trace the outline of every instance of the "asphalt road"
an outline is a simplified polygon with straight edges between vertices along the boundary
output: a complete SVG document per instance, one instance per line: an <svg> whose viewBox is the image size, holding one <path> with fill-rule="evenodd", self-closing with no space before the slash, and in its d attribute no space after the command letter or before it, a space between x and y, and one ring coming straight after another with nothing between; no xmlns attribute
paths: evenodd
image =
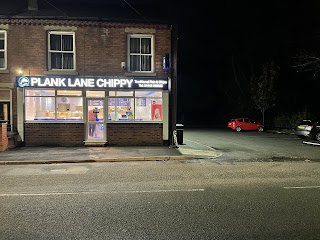
<svg viewBox="0 0 320 240"><path fill-rule="evenodd" d="M60 239L211 239L269 239L320 239L320 162L268 162L252 163L248 162L218 163L209 159L183 161L135 162L38 165L0 166L0 239Z"/></svg>
<svg viewBox="0 0 320 240"><path fill-rule="evenodd" d="M272 239L320 239L320 177L319 146L308 145L293 135L278 134L265 132L234 132L227 129L184 129L184 145L179 146L179 150L200 153L194 160L176 161L56 164L0 166L0 239L140 239ZM213 152L222 154L209 154Z"/></svg>
<svg viewBox="0 0 320 240"><path fill-rule="evenodd" d="M215 157L215 161L227 161L231 162L246 161L316 161L320 161L320 145L311 145L304 143L306 141L300 139L294 135L269 132L259 132L255 131L239 132L233 131L226 128L186 128L183 132L183 145L180 146L182 151L190 149L200 149L204 151L210 151L214 150L220 153L219 157ZM210 158L210 154L207 154L207 158Z"/></svg>

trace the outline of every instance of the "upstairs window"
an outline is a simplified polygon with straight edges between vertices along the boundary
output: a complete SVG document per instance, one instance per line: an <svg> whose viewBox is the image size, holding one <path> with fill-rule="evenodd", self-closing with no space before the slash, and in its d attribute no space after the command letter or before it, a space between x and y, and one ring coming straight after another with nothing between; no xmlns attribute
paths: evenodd
<svg viewBox="0 0 320 240"><path fill-rule="evenodd" d="M75 70L75 34L72 32L61 32L51 31L50 33L49 31L48 42L48 70Z"/></svg>
<svg viewBox="0 0 320 240"><path fill-rule="evenodd" d="M153 36L151 35L145 35L131 34L133 35L128 35L128 42L129 64L129 71L134 72L152 72L153 70Z"/></svg>
<svg viewBox="0 0 320 240"><path fill-rule="evenodd" d="M0 69L6 69L7 67L7 35L6 31L2 30L0 30Z"/></svg>

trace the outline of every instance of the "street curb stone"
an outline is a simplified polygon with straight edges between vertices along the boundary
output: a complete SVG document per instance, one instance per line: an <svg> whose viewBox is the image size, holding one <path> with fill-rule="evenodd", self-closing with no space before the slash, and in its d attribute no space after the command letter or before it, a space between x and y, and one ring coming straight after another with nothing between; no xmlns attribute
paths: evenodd
<svg viewBox="0 0 320 240"><path fill-rule="evenodd" d="M149 157L136 157L114 158L96 159L74 160L69 159L67 160L16 160L4 161L0 161L0 165L19 165L38 164L48 164L69 163L84 163L105 162L117 162L138 161L158 161L179 160L189 160L194 158L191 156L151 156Z"/></svg>

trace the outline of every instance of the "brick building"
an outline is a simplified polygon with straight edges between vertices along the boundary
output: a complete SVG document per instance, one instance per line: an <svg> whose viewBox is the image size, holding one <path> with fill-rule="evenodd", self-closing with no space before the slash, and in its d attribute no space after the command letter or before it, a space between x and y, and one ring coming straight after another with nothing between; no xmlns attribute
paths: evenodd
<svg viewBox="0 0 320 240"><path fill-rule="evenodd" d="M17 135L18 141L27 146L82 146L86 144L117 145L169 145L172 141L172 133L176 124L176 55L175 28L167 23L154 23L119 21L110 21L99 18L78 18L28 15L30 9L25 14L0 18L0 121L8 123L8 130ZM36 1L29 1L31 11L41 12Z"/></svg>

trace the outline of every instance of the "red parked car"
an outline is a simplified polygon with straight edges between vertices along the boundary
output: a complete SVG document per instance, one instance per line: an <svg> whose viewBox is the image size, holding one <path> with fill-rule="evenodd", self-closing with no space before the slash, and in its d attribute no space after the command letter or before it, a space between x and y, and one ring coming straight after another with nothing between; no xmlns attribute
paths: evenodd
<svg viewBox="0 0 320 240"><path fill-rule="evenodd" d="M262 132L264 129L264 125L261 123L249 118L234 118L229 121L227 127L238 132L243 131L241 130L247 131L249 130Z"/></svg>

